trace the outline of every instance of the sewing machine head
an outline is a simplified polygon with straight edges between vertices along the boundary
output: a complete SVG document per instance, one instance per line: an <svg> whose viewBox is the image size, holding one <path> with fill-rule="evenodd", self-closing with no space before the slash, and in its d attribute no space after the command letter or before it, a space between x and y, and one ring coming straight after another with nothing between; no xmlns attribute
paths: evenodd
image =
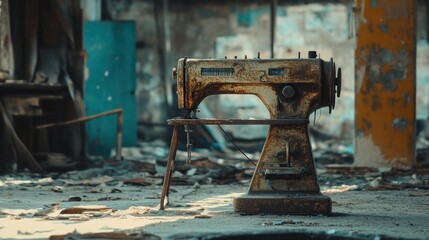
<svg viewBox="0 0 429 240"><path fill-rule="evenodd" d="M341 89L341 69L336 73L335 64L332 59L328 62L316 57L315 51L309 51L309 58L287 59L195 59L183 58L179 60L177 69L173 69L173 77L177 80L178 108L191 111L196 109L201 101L207 96L217 94L253 94L259 97L270 113L271 118L307 117L314 111L322 107L329 107L329 112L335 108L335 93L339 98Z"/></svg>

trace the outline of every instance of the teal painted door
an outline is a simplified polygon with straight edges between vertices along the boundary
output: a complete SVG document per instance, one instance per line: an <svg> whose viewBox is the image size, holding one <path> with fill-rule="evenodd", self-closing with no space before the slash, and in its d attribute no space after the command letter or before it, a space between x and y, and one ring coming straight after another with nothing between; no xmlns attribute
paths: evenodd
<svg viewBox="0 0 429 240"><path fill-rule="evenodd" d="M84 96L86 107L86 114L90 115L117 108L122 108L124 113L123 136L123 146L136 146L137 131L137 119L135 93L136 81L136 75L135 71L136 57L135 40L136 36L135 29L135 23L132 21L93 21L84 23L84 47L87 53L87 77L85 84ZM90 155L96 155L109 156L116 143L116 116L113 115L86 122L88 150Z"/></svg>

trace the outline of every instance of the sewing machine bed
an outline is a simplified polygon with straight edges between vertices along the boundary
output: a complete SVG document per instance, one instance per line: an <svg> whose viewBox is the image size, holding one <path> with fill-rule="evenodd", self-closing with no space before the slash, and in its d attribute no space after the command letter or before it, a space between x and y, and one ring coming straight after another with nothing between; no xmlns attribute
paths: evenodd
<svg viewBox="0 0 429 240"><path fill-rule="evenodd" d="M206 119L208 118L202 119L192 119L178 118L174 118L167 121L169 125L285 125L304 124L308 124L310 120L306 119L293 118L287 119Z"/></svg>

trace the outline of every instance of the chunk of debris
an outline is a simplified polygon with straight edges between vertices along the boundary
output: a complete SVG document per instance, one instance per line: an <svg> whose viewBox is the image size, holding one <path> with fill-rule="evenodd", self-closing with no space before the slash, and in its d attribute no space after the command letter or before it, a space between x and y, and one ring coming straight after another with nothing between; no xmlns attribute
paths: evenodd
<svg viewBox="0 0 429 240"><path fill-rule="evenodd" d="M70 202L78 201L82 201L82 198L78 196L73 196L69 197L67 201Z"/></svg>
<svg viewBox="0 0 429 240"><path fill-rule="evenodd" d="M100 177L94 178L87 180L76 180L64 179L60 180L63 181L66 185L71 186L79 185L86 186L97 186L115 180L113 177L109 176L102 176Z"/></svg>
<svg viewBox="0 0 429 240"><path fill-rule="evenodd" d="M197 211L193 210L178 210L174 212L178 215L192 215L197 216L195 215L200 215L202 211L196 210Z"/></svg>
<svg viewBox="0 0 429 240"><path fill-rule="evenodd" d="M133 215L142 215L150 213L151 209L152 208L140 206L132 206L125 210L119 210L112 214L112 216L116 216Z"/></svg>
<svg viewBox="0 0 429 240"><path fill-rule="evenodd" d="M91 188L89 192L92 193L102 193L105 191L101 188L92 188L92 190Z"/></svg>
<svg viewBox="0 0 429 240"><path fill-rule="evenodd" d="M149 183L143 178L135 177L137 178L128 179L123 181L124 184L130 184L134 185L147 186L151 185L151 183Z"/></svg>
<svg viewBox="0 0 429 240"><path fill-rule="evenodd" d="M322 190L321 192L325 194L341 193L343 192L355 190L359 189L358 185L346 185L344 184L340 186L336 186Z"/></svg>
<svg viewBox="0 0 429 240"><path fill-rule="evenodd" d="M59 203L54 203L49 206L44 206L46 207L33 215L35 216L47 216L49 214L59 210Z"/></svg>
<svg viewBox="0 0 429 240"><path fill-rule="evenodd" d="M55 186L51 189L53 192L62 193L63 191L63 187L61 186Z"/></svg>
<svg viewBox="0 0 429 240"><path fill-rule="evenodd" d="M62 214L81 214L87 212L104 212L113 211L113 209L112 208L104 207L71 207L73 208L68 208L64 209L59 213Z"/></svg>
<svg viewBox="0 0 429 240"><path fill-rule="evenodd" d="M380 186L380 182L382 181L381 177L378 177L376 178L368 184L370 187L374 188L378 188Z"/></svg>
<svg viewBox="0 0 429 240"><path fill-rule="evenodd" d="M114 197L108 196L106 197L102 197L97 199L97 201L111 201L124 200L124 198L118 197Z"/></svg>

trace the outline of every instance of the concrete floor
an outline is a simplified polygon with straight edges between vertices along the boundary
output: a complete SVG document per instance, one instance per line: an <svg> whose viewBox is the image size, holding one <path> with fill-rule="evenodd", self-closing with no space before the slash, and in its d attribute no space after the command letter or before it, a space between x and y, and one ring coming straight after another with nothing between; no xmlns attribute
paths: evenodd
<svg viewBox="0 0 429 240"><path fill-rule="evenodd" d="M329 195L334 201L332 216L300 216L258 215L244 216L234 213L232 207L232 198L246 191L247 186L242 184L228 185L204 185L193 188L189 186L173 186L171 201L172 206L165 211L157 211L161 186L131 186L127 185L115 186L101 185L96 187L82 186L71 186L63 188L61 192L53 192L53 186L48 184L29 187L24 184L0 186L0 208L3 213L0 217L0 239L45 239L52 235L71 233L75 231L83 233L129 231L142 231L154 234L164 238L175 234L202 233L215 233L294 230L338 232L348 232L368 234L385 234L393 237L423 239L429 239L429 190L379 191L348 191ZM65 219L64 214L59 214L61 209L83 205L102 205L119 211L85 217ZM34 212L45 206L57 202L60 208L46 216L33 216ZM69 196L81 196L82 202L68 202ZM113 189L120 189L121 192L111 193ZM129 208L134 206L140 206L140 208Z"/></svg>

